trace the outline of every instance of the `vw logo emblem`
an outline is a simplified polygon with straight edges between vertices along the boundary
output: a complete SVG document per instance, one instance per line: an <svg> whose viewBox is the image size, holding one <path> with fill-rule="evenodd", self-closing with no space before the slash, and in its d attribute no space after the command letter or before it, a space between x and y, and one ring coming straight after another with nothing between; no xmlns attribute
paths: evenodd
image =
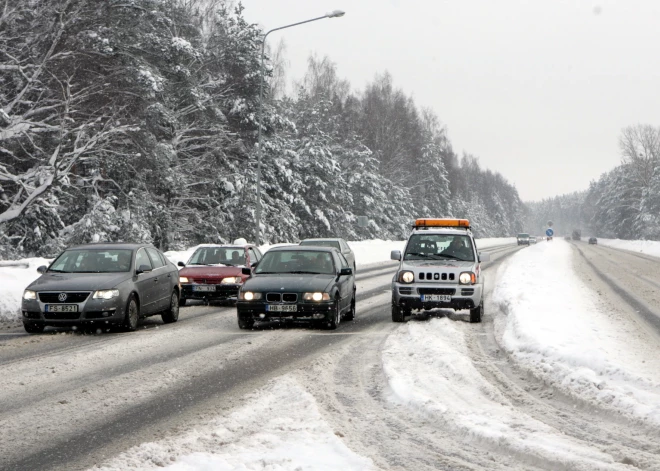
<svg viewBox="0 0 660 471"><path fill-rule="evenodd" d="M65 293L61 293L58 295L58 299L61 303L62 302L66 301L67 297L67 294Z"/></svg>

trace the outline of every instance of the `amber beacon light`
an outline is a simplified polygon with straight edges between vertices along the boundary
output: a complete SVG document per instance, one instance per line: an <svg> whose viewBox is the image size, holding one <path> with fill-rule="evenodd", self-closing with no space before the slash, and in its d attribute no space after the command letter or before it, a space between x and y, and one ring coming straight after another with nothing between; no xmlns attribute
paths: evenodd
<svg viewBox="0 0 660 471"><path fill-rule="evenodd" d="M470 226L469 220L465 219L450 219L428 218L421 218L415 220L414 227L452 227L469 228Z"/></svg>

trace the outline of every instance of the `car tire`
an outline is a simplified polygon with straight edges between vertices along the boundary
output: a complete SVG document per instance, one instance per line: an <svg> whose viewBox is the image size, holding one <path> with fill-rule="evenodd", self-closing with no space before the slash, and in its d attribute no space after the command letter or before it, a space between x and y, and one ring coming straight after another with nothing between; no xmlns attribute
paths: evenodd
<svg viewBox="0 0 660 471"><path fill-rule="evenodd" d="M45 325L37 323L25 323L24 321L23 325L26 332L32 334L36 334L41 333L44 331Z"/></svg>
<svg viewBox="0 0 660 471"><path fill-rule="evenodd" d="M334 307L333 314L333 318L328 322L327 329L330 330L336 330L341 322L341 315L340 302L339 298L337 298L333 307Z"/></svg>
<svg viewBox="0 0 660 471"><path fill-rule="evenodd" d="M392 320L394 322L400 323L405 321L405 316L404 312L401 307L400 307L393 301L391 306Z"/></svg>
<svg viewBox="0 0 660 471"><path fill-rule="evenodd" d="M238 323L239 329L245 330L249 330L253 328L255 322L254 319L250 318L250 319L238 317Z"/></svg>
<svg viewBox="0 0 660 471"><path fill-rule="evenodd" d="M180 297L179 300L179 306L181 307L186 306L187 299L183 297Z"/></svg>
<svg viewBox="0 0 660 471"><path fill-rule="evenodd" d="M480 323L482 320L483 314L484 312L483 299L476 308L470 310L470 318L469 322L472 323Z"/></svg>
<svg viewBox="0 0 660 471"><path fill-rule="evenodd" d="M139 319L139 306L135 297L132 293L128 299L125 311L125 315L124 320L122 325L123 329L128 332L132 332L136 330L138 325Z"/></svg>
<svg viewBox="0 0 660 471"><path fill-rule="evenodd" d="M177 322L179 315L179 298L177 290L173 290L170 301L170 305L168 309L162 313L161 317L164 323L167 324Z"/></svg>
<svg viewBox="0 0 660 471"><path fill-rule="evenodd" d="M356 302L355 289L354 292L353 296L351 300L350 309L344 316L344 320L349 321L351 321L355 319L356 313Z"/></svg>

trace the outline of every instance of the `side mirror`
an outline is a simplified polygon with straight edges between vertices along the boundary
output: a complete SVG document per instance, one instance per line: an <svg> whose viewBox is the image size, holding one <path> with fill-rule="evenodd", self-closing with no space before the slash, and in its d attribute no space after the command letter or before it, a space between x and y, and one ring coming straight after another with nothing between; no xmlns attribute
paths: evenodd
<svg viewBox="0 0 660 471"><path fill-rule="evenodd" d="M480 262L488 262L491 260L490 255L489 253L479 252L478 256Z"/></svg>
<svg viewBox="0 0 660 471"><path fill-rule="evenodd" d="M150 267L147 265L140 265L138 269L136 270L136 274L140 275L139 274L152 271L151 267Z"/></svg>
<svg viewBox="0 0 660 471"><path fill-rule="evenodd" d="M37 268L37 272L41 274L45 274L48 268L48 267L44 265Z"/></svg>
<svg viewBox="0 0 660 471"><path fill-rule="evenodd" d="M252 272L251 268L250 268L245 267L241 269L241 273L244 275L252 276Z"/></svg>
<svg viewBox="0 0 660 471"><path fill-rule="evenodd" d="M184 262L180 261L177 264L177 266L184 267L186 266Z"/></svg>
<svg viewBox="0 0 660 471"><path fill-rule="evenodd" d="M401 251L397 250L393 250L392 252L391 250L391 259L393 260L400 261L401 259Z"/></svg>
<svg viewBox="0 0 660 471"><path fill-rule="evenodd" d="M253 268L257 267L257 266L259 263L259 261L254 261L256 262L251 263L251 268Z"/></svg>
<svg viewBox="0 0 660 471"><path fill-rule="evenodd" d="M353 274L353 272L352 268L348 267L350 268L342 268L340 271L339 276L349 276Z"/></svg>

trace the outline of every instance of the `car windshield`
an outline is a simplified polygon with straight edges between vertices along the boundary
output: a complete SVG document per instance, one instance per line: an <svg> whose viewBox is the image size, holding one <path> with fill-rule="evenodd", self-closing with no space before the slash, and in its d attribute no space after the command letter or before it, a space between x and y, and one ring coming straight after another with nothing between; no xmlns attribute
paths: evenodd
<svg viewBox="0 0 660 471"><path fill-rule="evenodd" d="M404 256L404 260L445 260L450 259L464 261L474 261L474 252L470 238L466 235L425 234L415 234L410 237Z"/></svg>
<svg viewBox="0 0 660 471"><path fill-rule="evenodd" d="M70 273L102 273L125 272L130 271L133 251L129 249L78 249L64 251L51 265L48 270L49 272Z"/></svg>
<svg viewBox="0 0 660 471"><path fill-rule="evenodd" d="M325 251L304 251L289 250L281 251L267 252L254 272L258 274L284 274L288 273L293 274L336 274L333 262L332 253Z"/></svg>
<svg viewBox="0 0 660 471"><path fill-rule="evenodd" d="M338 241L326 240L304 240L300 242L300 245L309 246L316 246L333 247L338 249L341 250L340 244Z"/></svg>
<svg viewBox="0 0 660 471"><path fill-rule="evenodd" d="M245 251L242 247L201 247L196 250L188 261L187 265L206 265L229 266L238 266L245 265L246 262Z"/></svg>
<svg viewBox="0 0 660 471"><path fill-rule="evenodd" d="M529 238L529 234L525 233L520 233L519 235L518 233L518 238Z"/></svg>

